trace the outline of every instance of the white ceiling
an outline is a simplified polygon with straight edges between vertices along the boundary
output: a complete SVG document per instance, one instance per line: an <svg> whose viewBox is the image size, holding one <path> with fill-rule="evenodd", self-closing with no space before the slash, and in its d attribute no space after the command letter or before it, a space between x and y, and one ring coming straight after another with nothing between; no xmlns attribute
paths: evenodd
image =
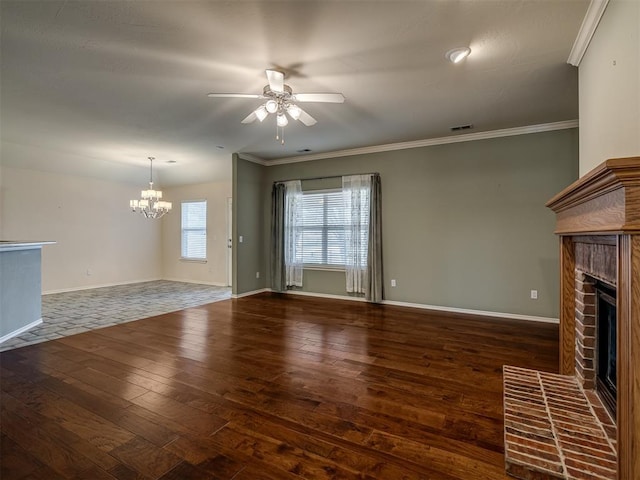
<svg viewBox="0 0 640 480"><path fill-rule="evenodd" d="M241 151L268 160L300 155L299 150L307 148L316 153L454 135L449 127L472 123L475 132L577 119L577 69L565 63L590 1L586 0L298 1L21 1L1 0L1 159L3 164L86 175L139 183L147 181L148 155L157 157L154 168L163 186L230 178L230 154ZM304 108L319 121L311 128L292 121L286 129L284 147L275 140L275 118L245 126L239 122L260 104L258 100L207 98L209 92L262 93L267 68L283 68L294 92L342 92L346 98L345 104L304 104ZM471 46L472 55L457 66L443 58L446 51L457 46Z"/></svg>

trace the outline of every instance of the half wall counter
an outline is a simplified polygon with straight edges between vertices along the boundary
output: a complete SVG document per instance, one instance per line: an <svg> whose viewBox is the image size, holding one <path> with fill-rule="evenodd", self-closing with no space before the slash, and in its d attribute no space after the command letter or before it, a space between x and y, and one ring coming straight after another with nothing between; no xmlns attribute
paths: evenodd
<svg viewBox="0 0 640 480"><path fill-rule="evenodd" d="M42 293L41 256L42 246L56 243L51 241L14 241L0 240L0 344L5 341L26 331L42 322L42 306L41 297Z"/></svg>

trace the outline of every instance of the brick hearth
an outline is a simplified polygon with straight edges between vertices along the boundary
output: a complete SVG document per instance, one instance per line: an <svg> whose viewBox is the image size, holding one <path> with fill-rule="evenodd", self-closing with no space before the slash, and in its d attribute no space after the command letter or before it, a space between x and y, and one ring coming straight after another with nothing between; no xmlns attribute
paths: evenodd
<svg viewBox="0 0 640 480"><path fill-rule="evenodd" d="M507 474L523 480L551 480L558 479L581 480L615 480L617 476L616 425L595 393L583 389L578 379L573 376L558 375L508 366L503 367L504 388L505 460Z"/></svg>

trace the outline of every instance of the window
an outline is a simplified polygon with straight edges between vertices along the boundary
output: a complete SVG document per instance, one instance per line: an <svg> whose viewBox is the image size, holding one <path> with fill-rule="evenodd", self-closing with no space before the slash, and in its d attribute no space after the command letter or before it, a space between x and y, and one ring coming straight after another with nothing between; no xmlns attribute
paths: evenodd
<svg viewBox="0 0 640 480"><path fill-rule="evenodd" d="M192 260L206 260L206 201L182 202L181 221L181 258Z"/></svg>
<svg viewBox="0 0 640 480"><path fill-rule="evenodd" d="M302 234L298 237L299 245L297 249L299 259L304 265L314 266L344 267L346 263L346 246L348 231L347 227L350 223L351 208L349 204L349 198L343 194L342 190L331 190L327 191L313 191L303 192L302 203ZM369 216L368 191L363 191L363 199L365 204L362 213L363 221L360 227L366 240L368 233L368 220ZM363 256L366 262L367 242L363 241Z"/></svg>

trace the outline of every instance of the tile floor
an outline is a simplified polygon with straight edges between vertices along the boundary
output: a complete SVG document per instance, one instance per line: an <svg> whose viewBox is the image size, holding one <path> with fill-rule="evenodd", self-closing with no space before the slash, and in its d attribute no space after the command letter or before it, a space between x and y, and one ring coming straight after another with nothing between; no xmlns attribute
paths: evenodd
<svg viewBox="0 0 640 480"><path fill-rule="evenodd" d="M42 313L43 323L16 337L10 339L0 345L0 351L3 351L100 328L214 302L226 299L231 297L231 288L161 280L156 281L54 294L42 295Z"/></svg>

